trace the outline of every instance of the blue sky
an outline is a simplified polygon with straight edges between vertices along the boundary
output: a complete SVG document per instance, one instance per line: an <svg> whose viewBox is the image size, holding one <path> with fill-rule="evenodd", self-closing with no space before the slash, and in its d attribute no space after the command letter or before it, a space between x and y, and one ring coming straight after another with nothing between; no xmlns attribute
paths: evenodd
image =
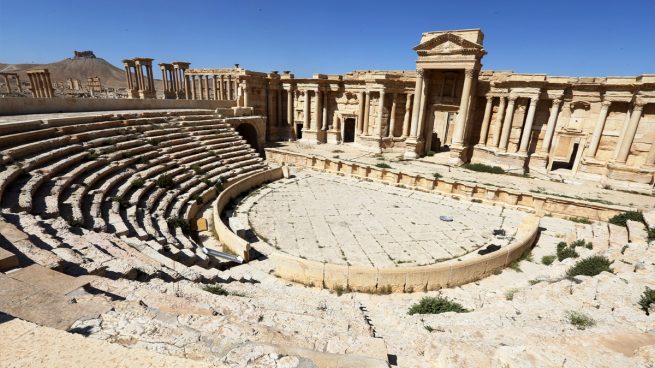
<svg viewBox="0 0 655 368"><path fill-rule="evenodd" d="M290 70L300 77L317 73L341 73L358 69L414 69L416 56L412 49L425 31L471 28L481 28L485 34L484 46L488 53L483 60L483 69L508 70L525 73L544 73L552 75L593 76L655 74L655 0L593 1L560 0L537 1L402 1L279 1L247 0L184 1L118 0L111 1L77 0L60 1L0 0L0 63L47 63L70 57L73 50L92 50L98 55L119 66L121 59L141 56L154 58L156 62L189 61L193 67L226 67L238 62L245 68L259 71Z"/></svg>

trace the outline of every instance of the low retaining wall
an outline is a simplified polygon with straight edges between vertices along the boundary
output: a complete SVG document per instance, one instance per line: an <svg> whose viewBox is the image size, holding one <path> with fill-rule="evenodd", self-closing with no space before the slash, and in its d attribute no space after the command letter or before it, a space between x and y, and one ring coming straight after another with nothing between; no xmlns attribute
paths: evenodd
<svg viewBox="0 0 655 368"><path fill-rule="evenodd" d="M538 234L539 218L533 215L528 215L520 225L514 242L495 252L461 261L454 259L428 266L385 268L348 266L317 262L304 259L277 252L270 255L276 275L289 281L336 290L348 290L373 293L380 292L407 292L433 290L461 285L481 279L505 267L517 259L532 246Z"/></svg>
<svg viewBox="0 0 655 368"><path fill-rule="evenodd" d="M33 98L19 97L13 98L9 97L7 98L0 98L0 116L5 115L16 115L49 113L103 111L130 110L171 109L206 109L227 108L236 106L236 101L218 100L185 100L163 99L112 99L90 98Z"/></svg>
<svg viewBox="0 0 655 368"><path fill-rule="evenodd" d="M246 177L231 184L222 191L213 205L213 217L214 229L220 242L224 245L225 249L241 257L246 261L250 260L250 243L233 233L221 220L220 215L229 202L243 193L248 191L255 187L267 182L273 181L283 177L282 168L278 167Z"/></svg>
<svg viewBox="0 0 655 368"><path fill-rule="evenodd" d="M307 167L315 170L368 179L370 180L427 192L433 192L446 194L515 206L516 208L533 212L540 216L553 215L564 218L573 217L583 217L591 220L606 221L615 215L631 210L627 207L591 203L572 199L534 193L525 193L509 189L477 184L462 183L447 179L428 177L416 174L409 174L394 170L384 169L373 166L286 151L268 148L266 152L267 161L275 163Z"/></svg>

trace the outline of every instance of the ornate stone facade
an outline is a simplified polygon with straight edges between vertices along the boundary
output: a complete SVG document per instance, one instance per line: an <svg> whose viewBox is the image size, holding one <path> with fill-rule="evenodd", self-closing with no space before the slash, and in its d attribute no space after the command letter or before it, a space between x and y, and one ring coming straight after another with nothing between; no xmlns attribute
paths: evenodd
<svg viewBox="0 0 655 368"><path fill-rule="evenodd" d="M536 172L557 177L583 175L597 178L609 184L652 185L655 164L655 74L635 77L553 77L540 74L519 74L508 71L481 71L481 61L486 52L483 47L483 34L479 29L424 33L416 50L418 57L416 71L356 71L341 75L316 74L309 78L296 78L288 72L260 73L242 69L219 69L191 70L189 75L219 75L228 70L237 81L239 106L253 107L256 113L267 116L267 141L294 139L310 144L328 143L332 144L351 143L370 151L397 150L409 159L442 152L454 164L473 162L497 165L514 172Z"/></svg>

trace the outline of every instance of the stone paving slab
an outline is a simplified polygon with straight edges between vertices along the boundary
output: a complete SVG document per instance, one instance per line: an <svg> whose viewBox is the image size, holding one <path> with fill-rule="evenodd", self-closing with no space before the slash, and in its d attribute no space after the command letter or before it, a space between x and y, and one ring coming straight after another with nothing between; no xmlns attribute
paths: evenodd
<svg viewBox="0 0 655 368"><path fill-rule="evenodd" d="M259 191L240 205L236 212L249 211L249 221L254 231L272 246L291 255L324 262L357 266L399 267L431 264L465 255L489 244L506 245L512 241L517 226L526 214L515 210L427 193L323 173L304 171L292 178L281 180ZM492 230L503 227L508 234L504 237L493 237ZM454 217L454 222L444 222L439 219L440 214Z"/></svg>

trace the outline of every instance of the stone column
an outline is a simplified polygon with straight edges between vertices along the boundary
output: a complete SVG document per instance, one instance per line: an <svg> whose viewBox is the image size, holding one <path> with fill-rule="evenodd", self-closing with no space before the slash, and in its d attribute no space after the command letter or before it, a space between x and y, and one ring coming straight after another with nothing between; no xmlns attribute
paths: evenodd
<svg viewBox="0 0 655 368"><path fill-rule="evenodd" d="M293 121L294 119L293 98L293 92L291 84L288 91L287 92L287 124L293 127L294 125Z"/></svg>
<svg viewBox="0 0 655 368"><path fill-rule="evenodd" d="M197 95L195 79L195 75L190 75L189 77L191 93L192 99L195 100L197 99Z"/></svg>
<svg viewBox="0 0 655 368"><path fill-rule="evenodd" d="M48 71L46 71L45 73L44 71L45 87L47 97L51 98L54 97L54 91L50 77L50 75Z"/></svg>
<svg viewBox="0 0 655 368"><path fill-rule="evenodd" d="M242 107L250 107L249 94L249 88L246 84L243 89L244 101L244 106ZM231 86L230 87L230 96L233 97L233 92Z"/></svg>
<svg viewBox="0 0 655 368"><path fill-rule="evenodd" d="M17 73L15 76L16 80L16 81L18 85L19 92L22 92L22 87L19 76L18 75Z"/></svg>
<svg viewBox="0 0 655 368"><path fill-rule="evenodd" d="M233 100L232 82L231 77L229 74L227 77L227 90L228 100Z"/></svg>
<svg viewBox="0 0 655 368"><path fill-rule="evenodd" d="M149 86L148 90L153 92L155 91L154 82L154 78L151 64L147 66L147 70L148 76Z"/></svg>
<svg viewBox="0 0 655 368"><path fill-rule="evenodd" d="M550 112L549 121L548 119L545 135L542 143L542 147L541 152L544 154L548 154L557 122L561 101L562 100L558 98L553 100L552 106Z"/></svg>
<svg viewBox="0 0 655 368"><path fill-rule="evenodd" d="M311 118L310 91L305 89L304 94L305 97L304 102L304 119L303 130L306 131L310 129L311 125Z"/></svg>
<svg viewBox="0 0 655 368"><path fill-rule="evenodd" d="M487 100L484 113L480 134L478 145L486 146L491 115L491 112L493 104L493 96L488 95L486 98Z"/></svg>
<svg viewBox="0 0 655 368"><path fill-rule="evenodd" d="M314 116L314 120L316 124L314 129L316 131L320 130L322 127L322 104L321 91L317 89L315 92L315 104L314 109L315 107Z"/></svg>
<svg viewBox="0 0 655 368"><path fill-rule="evenodd" d="M190 76L185 74L184 76L185 88L185 98L188 99L193 99L191 89L192 84L191 81Z"/></svg>
<svg viewBox="0 0 655 368"><path fill-rule="evenodd" d="M212 75L213 93L213 98L214 100L218 100L219 99L218 88L218 84L217 77L216 75Z"/></svg>
<svg viewBox="0 0 655 368"><path fill-rule="evenodd" d="M364 103L365 97L365 92L360 90L358 98L359 104L358 113L357 126L357 130L361 135L363 131L364 112L365 106L364 108L365 102Z"/></svg>
<svg viewBox="0 0 655 368"><path fill-rule="evenodd" d="M524 129L521 137L520 144L518 152L520 154L527 154L534 118L538 101L538 97L531 97L528 112Z"/></svg>
<svg viewBox="0 0 655 368"><path fill-rule="evenodd" d="M328 107L329 90L326 90L322 92L322 100L323 98L322 105L322 128L320 128L324 131L328 130L329 121L328 116Z"/></svg>
<svg viewBox="0 0 655 368"><path fill-rule="evenodd" d="M411 94L407 94L406 97L405 111L403 121L402 134L402 138L407 138L407 136L409 136L410 131L410 127L411 107L411 103L413 95Z"/></svg>
<svg viewBox="0 0 655 368"><path fill-rule="evenodd" d="M515 104L517 97L515 96L510 96L508 105L504 120L499 146L500 151L506 152L507 150L513 117L514 112Z"/></svg>
<svg viewBox="0 0 655 368"><path fill-rule="evenodd" d="M282 98L282 92L283 90L281 85L278 85L278 88L276 89L277 105L276 103L277 121L277 125L282 127L283 123L283 119Z"/></svg>
<svg viewBox="0 0 655 368"><path fill-rule="evenodd" d="M428 84L424 82L422 86L421 98L419 110L418 125L418 130L417 135L419 138L423 138L425 133L425 110L427 103L427 98L428 94L427 87L428 89Z"/></svg>
<svg viewBox="0 0 655 368"><path fill-rule="evenodd" d="M32 97L37 97L36 95L35 84L33 79L33 75L28 73L27 75L29 79L31 88Z"/></svg>
<svg viewBox="0 0 655 368"><path fill-rule="evenodd" d="M387 136L391 138L393 138L396 124L396 120L397 98L397 94L393 92L392 97L392 105L390 113L390 117L389 128Z"/></svg>
<svg viewBox="0 0 655 368"><path fill-rule="evenodd" d="M43 82L43 81L41 73L36 73L35 76L38 95L38 97L42 98L46 97L44 93Z"/></svg>
<svg viewBox="0 0 655 368"><path fill-rule="evenodd" d="M379 96L379 107L378 105L379 110L377 118L377 128L376 137L381 138L382 138L383 134L384 116L384 107L385 93L384 91L380 91Z"/></svg>
<svg viewBox="0 0 655 368"><path fill-rule="evenodd" d="M126 65L125 68L127 84L128 84L128 89L133 89L131 73L129 69L130 69L130 67Z"/></svg>
<svg viewBox="0 0 655 368"><path fill-rule="evenodd" d="M464 141L465 126L467 121L471 90L474 74L475 76L475 70L471 69L465 69L465 77L462 94L455 127L452 144L459 146L463 145Z"/></svg>
<svg viewBox="0 0 655 368"><path fill-rule="evenodd" d="M225 99L224 80L224 76L222 75L220 76L219 89L219 98L220 100L224 100Z"/></svg>
<svg viewBox="0 0 655 368"><path fill-rule="evenodd" d="M652 142L651 145L650 149L645 161L644 165L650 166L654 166L655 164L655 142Z"/></svg>
<svg viewBox="0 0 655 368"><path fill-rule="evenodd" d="M267 112L267 117L268 125L271 126L276 126L277 122L275 118L274 103L273 89L269 86L267 86L266 90Z"/></svg>
<svg viewBox="0 0 655 368"><path fill-rule="evenodd" d="M417 75L415 85L414 101L412 111L411 128L409 137L415 140L417 139L420 112L422 100L424 69L417 69Z"/></svg>
<svg viewBox="0 0 655 368"><path fill-rule="evenodd" d="M626 133L621 142L619 151L617 157L616 161L622 164L626 162L638 127L639 121L642 115L643 111L644 103L638 100L634 106L630 121L626 130Z"/></svg>
<svg viewBox="0 0 655 368"><path fill-rule="evenodd" d="M603 101L602 103L600 112L593 132L589 148L586 153L586 157L591 158L595 157L599 144L602 134L608 113L608 111L611 105L611 101Z"/></svg>
<svg viewBox="0 0 655 368"><path fill-rule="evenodd" d="M369 135L368 131L369 129L369 125L370 105L370 93L368 90L365 97L364 114L364 116L362 132L363 135Z"/></svg>
<svg viewBox="0 0 655 368"><path fill-rule="evenodd" d="M502 126L506 105L506 101L507 97L503 96L500 96L500 101L494 125L493 136L492 147L498 147L499 145Z"/></svg>

